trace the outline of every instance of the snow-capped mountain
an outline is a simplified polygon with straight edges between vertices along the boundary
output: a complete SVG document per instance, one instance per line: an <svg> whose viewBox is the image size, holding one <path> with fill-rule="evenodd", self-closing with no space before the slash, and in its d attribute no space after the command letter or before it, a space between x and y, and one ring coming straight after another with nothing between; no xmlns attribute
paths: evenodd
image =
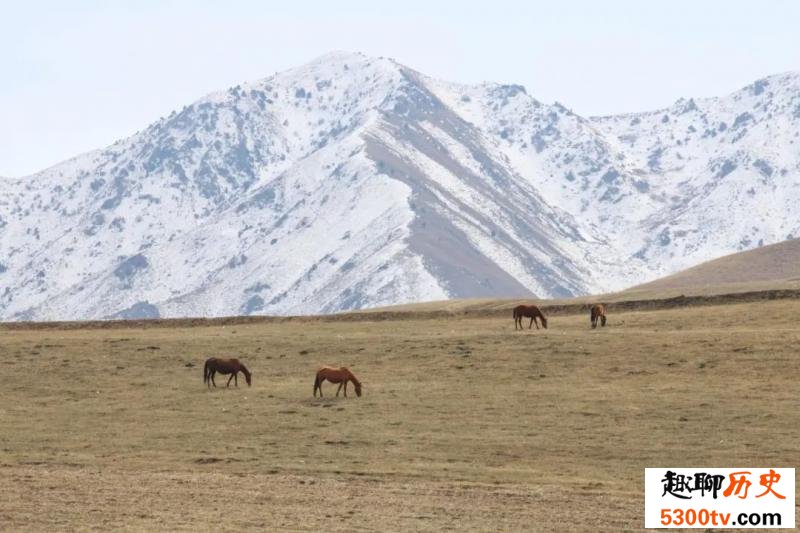
<svg viewBox="0 0 800 533"><path fill-rule="evenodd" d="M680 100L668 110L598 118L582 118L561 105L540 103L519 86L487 83L472 87L435 80L389 59L335 52L296 69L210 95L108 148L85 154L23 179L0 178L0 317L5 320L317 313L449 297L512 296L565 296L613 290L640 283L723 254L800 235L800 74L770 76L724 98Z"/></svg>

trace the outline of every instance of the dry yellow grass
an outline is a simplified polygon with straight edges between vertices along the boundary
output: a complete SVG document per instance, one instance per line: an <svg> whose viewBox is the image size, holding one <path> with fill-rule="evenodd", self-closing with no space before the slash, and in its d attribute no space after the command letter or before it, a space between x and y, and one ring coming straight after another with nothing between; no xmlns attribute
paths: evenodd
<svg viewBox="0 0 800 533"><path fill-rule="evenodd" d="M759 281L732 283L665 286L658 286L659 281L618 292L561 299L510 298L461 299L405 304L361 310L342 315L354 314L360 316L367 314L404 313L440 313L483 315L510 313L512 308L520 303L537 305L545 309L566 307L573 308L568 312L575 312L576 308L583 306L587 309L591 304L600 302L610 304L628 303L633 307L647 308L651 303L655 307L659 307L659 301L683 297L714 300L702 304L731 303L738 299L753 301L760 299L769 299L767 295L771 293L786 292L800 293L800 278L780 281Z"/></svg>
<svg viewBox="0 0 800 533"><path fill-rule="evenodd" d="M514 332L512 318L438 318L374 321L296 321L227 326L130 329L0 330L0 418L1 528L8 531L92 529L163 530L277 529L420 530L637 530L643 526L643 469L648 466L793 466L800 455L800 405L797 392L800 300L784 300L750 304L611 314L608 328L589 330L588 315L553 316L549 330ZM207 390L202 383L202 362L211 355L240 357L253 371L253 388ZM333 398L335 386L324 384L325 399L311 397L314 371L321 364L348 365L364 383L363 398Z"/></svg>
<svg viewBox="0 0 800 533"><path fill-rule="evenodd" d="M725 285L729 291L741 285L747 290L753 290L753 286L774 285L778 282L795 286L800 285L800 239L793 239L779 243L721 257L642 285L632 288L636 290L659 291L678 289L686 289L701 290L713 287L713 290L719 290L721 285Z"/></svg>

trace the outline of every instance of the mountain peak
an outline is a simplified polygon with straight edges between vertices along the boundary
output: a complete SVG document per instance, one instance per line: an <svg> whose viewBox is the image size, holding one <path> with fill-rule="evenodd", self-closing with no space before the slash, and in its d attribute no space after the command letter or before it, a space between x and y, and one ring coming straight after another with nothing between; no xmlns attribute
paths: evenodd
<svg viewBox="0 0 800 533"><path fill-rule="evenodd" d="M332 52L294 69L208 95L110 147L84 154L23 180L3 180L8 193L0 203L0 280L0 317L7 319L71 319L111 317L315 313L450 297L495 296L566 296L624 288L723 254L800 235L800 158L795 147L800 108L797 72L767 77L725 98L684 98L662 111L584 119L561 104L545 105L514 84L465 85L433 79L389 59L348 52ZM731 224L730 212L747 212L748 218Z"/></svg>
<svg viewBox="0 0 800 533"><path fill-rule="evenodd" d="M295 78L300 76L315 75L327 75L347 73L349 71L356 71L368 69L378 69L391 70L403 67L391 58L369 56L360 52L338 51L333 51L322 55L300 66L278 73L279 77Z"/></svg>

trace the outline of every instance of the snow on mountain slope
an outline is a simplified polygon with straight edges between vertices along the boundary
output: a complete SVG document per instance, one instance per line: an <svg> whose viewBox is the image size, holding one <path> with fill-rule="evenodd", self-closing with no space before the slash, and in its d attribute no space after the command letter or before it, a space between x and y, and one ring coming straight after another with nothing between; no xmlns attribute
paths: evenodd
<svg viewBox="0 0 800 533"><path fill-rule="evenodd" d="M800 213L794 207L800 199L800 80L796 74L773 76L724 98L681 100L665 111L612 117L582 118L562 106L539 103L518 86L491 84L468 86L435 80L388 59L336 52L293 70L209 95L106 149L85 154L29 177L3 180L0 201L0 319L41 319L315 313L450 297L501 296L564 296L617 289L654 278L717 255L784 239L800 232Z"/></svg>
<svg viewBox="0 0 800 533"><path fill-rule="evenodd" d="M800 75L791 73L765 78L724 98L681 100L667 110L633 116L596 118L599 129L616 140L619 149L627 152L651 183L657 183L658 189L667 204L644 220L641 229L650 234L650 240L636 253L650 263L663 263L662 273L671 272L719 255L792 238L800 229L797 206L800 194Z"/></svg>

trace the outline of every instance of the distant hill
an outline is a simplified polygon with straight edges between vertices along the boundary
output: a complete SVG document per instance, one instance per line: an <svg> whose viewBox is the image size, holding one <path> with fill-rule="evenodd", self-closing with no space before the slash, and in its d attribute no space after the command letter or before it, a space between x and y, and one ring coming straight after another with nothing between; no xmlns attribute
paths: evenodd
<svg viewBox="0 0 800 533"><path fill-rule="evenodd" d="M721 285L746 284L750 285L768 282L785 282L800 281L800 239L792 239L783 242L721 257L648 283L632 287L631 291L646 290L663 290L697 288L709 286L717 287Z"/></svg>
<svg viewBox="0 0 800 533"><path fill-rule="evenodd" d="M556 299L518 298L453 299L382 307L364 310L368 313L434 313L438 312L484 314L503 313L519 303L531 303L550 308L576 308L597 302L616 304L623 302L644 302L643 309L650 302L679 297L698 298L697 302L686 301L687 305L702 302L702 298L714 298L716 303L742 301L743 293L773 293L800 290L800 239L792 239L783 242L724 256L662 278L617 292ZM761 297L751 294L752 299Z"/></svg>

